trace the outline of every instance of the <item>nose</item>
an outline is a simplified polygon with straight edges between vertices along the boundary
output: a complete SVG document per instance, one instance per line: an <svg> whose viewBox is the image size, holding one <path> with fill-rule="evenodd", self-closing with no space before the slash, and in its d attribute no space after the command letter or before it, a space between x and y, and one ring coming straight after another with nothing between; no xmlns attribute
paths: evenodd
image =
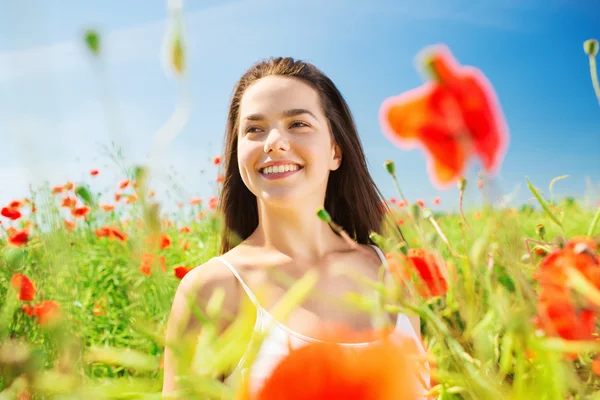
<svg viewBox="0 0 600 400"><path fill-rule="evenodd" d="M264 148L264 152L267 153L282 151L288 151L290 148L290 144L289 139L285 133L283 133L278 129L272 129L269 133L265 142Z"/></svg>

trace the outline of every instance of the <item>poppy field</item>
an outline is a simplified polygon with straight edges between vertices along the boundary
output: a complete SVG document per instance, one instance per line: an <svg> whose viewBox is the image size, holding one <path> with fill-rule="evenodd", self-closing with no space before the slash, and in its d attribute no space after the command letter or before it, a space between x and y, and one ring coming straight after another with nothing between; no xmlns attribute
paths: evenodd
<svg viewBox="0 0 600 400"><path fill-rule="evenodd" d="M68 181L33 189L30 195L0 206L0 399L161 399L164 346L172 346L186 372L180 379L181 399L316 399L339 398L368 399L600 399L600 346L598 320L600 313L600 204L587 204L576 198L553 199L553 182L527 182L533 201L517 208L486 202L478 209L462 209L466 187L475 185L484 199L510 143L508 128L492 85L476 67L462 66L445 45L426 48L416 58L427 79L420 88L382 100L379 117L383 134L397 147L383 166L398 195L383 201L391 224L401 228L403 237L387 232L373 232L370 237L386 254L391 280L367 282L378 295L376 299L349 295L348 302L359 310L372 313L382 329L369 333L335 329L323 335L336 341L365 341L365 335L385 338L386 315L400 312L421 317L421 337L428 356L420 356L410 340L384 341L350 355L324 340L289 353L258 393L251 393L243 376L224 383L220 377L232 371L248 348L247 367L252 368L254 313L249 302L226 332L216 334L224 293L216 289L205 307L193 311L202 324L201 335L170 344L165 341L166 325L176 289L189 271L218 254L222 224L217 196L189 199L168 213L157 200L146 165L127 166L109 193L98 192L93 179L107 171L93 169L84 181ZM440 190L453 191L461 203L459 213L445 213L439 199L408 199L402 191L401 175L391 160L416 145L427 159L431 183ZM272 313L282 319L309 292L317 277L313 270L293 284ZM175 73L182 72L186 56L176 34L167 45L166 58ZM590 58L592 87L600 101L600 89L595 70L598 41L588 40L582 53ZM483 172L477 181L465 180L467 163L478 158ZM413 387L415 372L427 371L423 390ZM216 154L213 161L215 181L222 181L221 158ZM97 50L98 38L90 32L85 39L91 53ZM339 230L323 209L314 215ZM319 374L306 375L306 365L316 365Z"/></svg>

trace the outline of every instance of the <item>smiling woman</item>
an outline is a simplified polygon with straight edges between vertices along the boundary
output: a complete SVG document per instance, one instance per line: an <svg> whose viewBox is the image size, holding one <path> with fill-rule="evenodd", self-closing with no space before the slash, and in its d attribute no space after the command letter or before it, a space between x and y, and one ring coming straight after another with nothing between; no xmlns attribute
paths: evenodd
<svg viewBox="0 0 600 400"><path fill-rule="evenodd" d="M241 299L250 299L256 309L256 331L267 334L250 373L251 392L258 390L277 364L293 349L317 341L313 333L325 324L341 324L357 331L374 330L372 315L341 306L350 292L374 297L373 289L360 284L351 275L376 280L380 265L387 263L383 252L371 242L369 237L372 232L381 233L385 226L386 206L368 171L362 146L350 110L334 83L313 65L289 58L274 58L254 64L236 85L230 106L226 130L224 160L225 177L219 207L224 219L221 254L188 273L182 281L175 297L167 330L167 342L176 342L184 335L199 331L198 322L193 320L187 301L189 295L199 304L205 304L213 288L220 287L226 290L225 314L236 315ZM287 288L273 276L281 273L297 280L310 270L317 270L319 278L314 290L285 321L276 321L270 310ZM414 339L420 345L419 320L395 314L395 332ZM325 208L336 223L344 227L359 245L354 248L316 216L316 209ZM167 347L165 356L164 394L176 391L174 357ZM268 295L259 302L255 294L258 290ZM343 346L366 346L367 342ZM223 322L222 330L231 322Z"/></svg>

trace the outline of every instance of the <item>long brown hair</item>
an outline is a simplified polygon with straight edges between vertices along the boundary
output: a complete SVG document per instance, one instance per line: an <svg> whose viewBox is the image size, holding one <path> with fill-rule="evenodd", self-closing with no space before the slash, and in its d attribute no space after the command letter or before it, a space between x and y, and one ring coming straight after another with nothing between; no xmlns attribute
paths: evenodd
<svg viewBox="0 0 600 400"><path fill-rule="evenodd" d="M336 171L331 171L328 181L324 205L334 221L343 228L361 244L370 243L370 232L381 232L384 215L387 211L383 197L369 174L364 153L350 109L334 83L322 72L312 64L291 58L277 57L257 62L246 71L235 86L229 108L227 120L223 158L224 180L220 195L219 207L224 223L221 247L221 253L225 253L235 246L234 241L247 239L258 226L258 213L256 196L247 188L242 180L238 167L237 151L240 102L247 88L259 79L269 76L284 76L299 79L310 86L318 92L322 108L328 120L334 141L341 149L342 159L340 167Z"/></svg>

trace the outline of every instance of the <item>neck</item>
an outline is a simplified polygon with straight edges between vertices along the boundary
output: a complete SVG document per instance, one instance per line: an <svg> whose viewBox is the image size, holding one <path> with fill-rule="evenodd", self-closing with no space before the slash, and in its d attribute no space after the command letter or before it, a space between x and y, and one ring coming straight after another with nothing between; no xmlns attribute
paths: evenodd
<svg viewBox="0 0 600 400"><path fill-rule="evenodd" d="M253 235L258 245L269 249L278 251L294 259L315 260L320 259L333 249L343 249L348 247L344 240L335 233L328 224L320 220L316 214L319 205L310 203L297 208L287 207L274 207L259 201L258 205L259 223Z"/></svg>

